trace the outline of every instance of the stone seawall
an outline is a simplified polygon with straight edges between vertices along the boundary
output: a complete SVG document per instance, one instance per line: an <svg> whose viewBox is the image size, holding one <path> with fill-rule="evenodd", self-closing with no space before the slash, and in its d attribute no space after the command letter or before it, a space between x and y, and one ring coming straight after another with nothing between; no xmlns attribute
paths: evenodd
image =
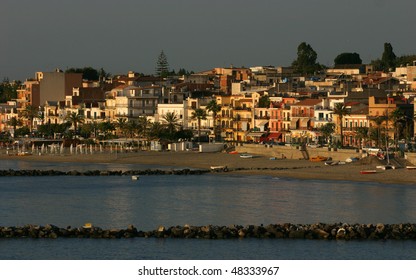
<svg viewBox="0 0 416 280"><path fill-rule="evenodd" d="M254 225L244 226L237 225L227 226L215 226L211 225L203 226L177 226L166 228L162 226L155 230L149 231L140 231L131 224L125 229L103 229L91 226L87 228L83 227L75 228L70 227L62 228L52 225L41 226L37 225L28 225L20 227L0 227L0 238L48 238L52 239L61 238L89 238L106 239L148 237L159 238L185 238L208 239L265 238L296 239L348 240L385 240L389 239L398 240L416 240L416 224L348 224L344 223L328 224L321 223L313 224L294 224L287 223L283 224L272 224L265 226L258 226Z"/></svg>

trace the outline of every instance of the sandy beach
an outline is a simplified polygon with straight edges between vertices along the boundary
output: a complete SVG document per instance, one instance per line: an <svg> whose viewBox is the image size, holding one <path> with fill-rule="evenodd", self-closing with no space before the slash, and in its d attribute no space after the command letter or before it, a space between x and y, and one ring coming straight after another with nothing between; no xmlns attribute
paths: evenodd
<svg viewBox="0 0 416 280"><path fill-rule="evenodd" d="M262 175L283 178L311 179L328 180L361 181L366 182L370 181L391 184L401 184L416 185L416 170L412 171L405 168L401 168L392 170L382 170L378 169L376 174L360 174L360 170L376 169L376 166L382 164L375 159L364 159L357 162L340 165L330 166L326 165L322 162L313 162L305 160L293 159L278 159L272 160L268 157L258 155L251 158L241 158L238 154L216 153L182 152L153 152L139 151L141 152L117 153L119 154L111 153L84 154L72 155L50 155L10 156L3 153L0 154L0 162L14 160L27 161L33 163L37 162L62 163L68 162L69 163L79 162L86 163L129 164L152 165L169 167L174 168L185 168L208 169L212 166L222 165L227 166L230 171L227 173L218 173L219 175L233 173L231 174Z"/></svg>

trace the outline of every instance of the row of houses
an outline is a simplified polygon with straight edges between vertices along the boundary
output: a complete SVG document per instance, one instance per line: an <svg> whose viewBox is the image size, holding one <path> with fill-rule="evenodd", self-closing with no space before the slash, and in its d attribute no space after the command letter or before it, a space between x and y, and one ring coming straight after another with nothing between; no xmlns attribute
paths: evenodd
<svg viewBox="0 0 416 280"><path fill-rule="evenodd" d="M38 125L48 123L60 124L64 122L68 114L75 112L83 115L85 123L109 121L116 121L121 118L132 122L145 115L151 122L164 122L163 116L170 111L178 116L180 125L185 129L197 129L198 121L191 118L192 112L199 108L206 109L208 104L214 99L221 109L219 112L208 112L207 118L201 122L202 132L209 137L216 140L251 142L317 142L322 135L319 129L329 123L336 124L335 139L339 138L343 129L343 144L357 146L361 140L357 138L357 128L362 127L373 128L381 125L376 122L378 116L389 116L395 109L400 109L409 121L405 136L409 138L414 137L414 96L416 92L416 62L414 65L396 68L395 72L387 73L375 72L369 65L346 65L332 68L312 76L304 76L293 73L292 69L283 67L219 68L187 76L163 78L139 75L133 72L97 81L83 81L81 73L65 73L58 69L52 72L37 72L35 78L26 80L18 91L18 98L0 106L0 131L11 131L10 118L22 118L24 124L36 129ZM41 115L30 120L23 118L23 112L29 105L39 109ZM343 103L348 110L348 114L342 118L342 122L334 112L336 103ZM394 124L387 120L384 129L391 139L395 137Z"/></svg>

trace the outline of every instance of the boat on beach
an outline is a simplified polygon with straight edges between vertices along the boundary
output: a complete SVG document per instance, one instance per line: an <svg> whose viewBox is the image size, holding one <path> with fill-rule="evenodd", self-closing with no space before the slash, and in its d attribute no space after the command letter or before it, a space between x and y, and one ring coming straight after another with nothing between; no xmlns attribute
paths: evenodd
<svg viewBox="0 0 416 280"><path fill-rule="evenodd" d="M328 159L327 157L319 156L315 156L317 157L312 157L311 156L310 161L315 162L320 162L327 161Z"/></svg>
<svg viewBox="0 0 416 280"><path fill-rule="evenodd" d="M374 174L378 172L375 170L362 170L361 169L360 174Z"/></svg>
<svg viewBox="0 0 416 280"><path fill-rule="evenodd" d="M228 170L227 166L221 165L217 165L219 166L213 166L209 167L212 169L210 170L217 171L226 171Z"/></svg>
<svg viewBox="0 0 416 280"><path fill-rule="evenodd" d="M247 154L242 154L241 153L240 158L253 158L253 155Z"/></svg>
<svg viewBox="0 0 416 280"><path fill-rule="evenodd" d="M416 170L416 166L406 166L406 169L409 170Z"/></svg>

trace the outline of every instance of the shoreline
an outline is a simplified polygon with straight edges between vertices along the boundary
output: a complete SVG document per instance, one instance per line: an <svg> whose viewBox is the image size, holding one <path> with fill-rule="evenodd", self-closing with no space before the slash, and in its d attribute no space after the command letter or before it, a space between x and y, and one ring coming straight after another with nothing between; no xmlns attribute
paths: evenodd
<svg viewBox="0 0 416 280"><path fill-rule="evenodd" d="M118 166L125 164L130 165L159 166L164 168L181 169L189 168L194 169L205 169L209 170L211 166L227 166L230 172L213 172L219 175L228 174L255 175L261 175L282 178L289 178L307 180L324 180L385 183L386 184L414 185L416 181L416 171L411 171L404 168L385 170L377 170L377 174L359 174L362 169L376 169L376 166L383 164L376 160L368 159L364 159L356 162L343 165L329 166L324 164L324 162L313 162L305 160L295 159L279 159L271 160L267 157L258 155L251 158L240 158L239 154L215 153L183 152L166 152L140 151L138 152L82 154L72 155L50 154L23 156L12 156L2 153L0 155L0 170L4 170L2 162L7 161L26 162L33 166L38 162L51 164L56 163L60 165L67 163L69 164L80 163L85 165L90 164L105 164L109 165L114 164ZM149 169L155 169L151 167Z"/></svg>

